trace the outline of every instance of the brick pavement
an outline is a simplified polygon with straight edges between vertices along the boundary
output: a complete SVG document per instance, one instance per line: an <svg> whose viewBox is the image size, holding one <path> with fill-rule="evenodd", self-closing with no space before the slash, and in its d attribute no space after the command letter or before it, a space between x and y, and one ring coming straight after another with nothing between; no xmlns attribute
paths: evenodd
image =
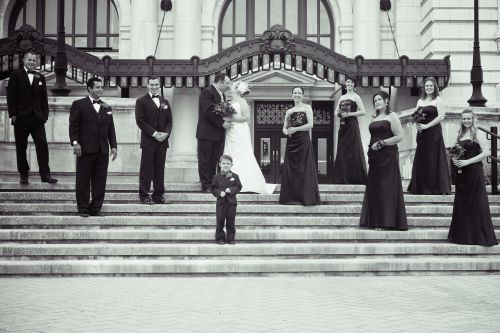
<svg viewBox="0 0 500 333"><path fill-rule="evenodd" d="M145 277L107 278L103 277L81 278L0 278L0 332L161 332L302 332L500 332L500 275L448 276L434 276L383 276L301 277L287 276L265 277L202 277L176 278Z"/></svg>

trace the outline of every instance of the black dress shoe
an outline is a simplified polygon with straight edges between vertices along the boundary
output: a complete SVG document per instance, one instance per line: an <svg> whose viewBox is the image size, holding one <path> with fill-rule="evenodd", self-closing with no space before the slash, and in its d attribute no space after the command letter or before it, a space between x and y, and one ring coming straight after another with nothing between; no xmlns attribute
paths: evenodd
<svg viewBox="0 0 500 333"><path fill-rule="evenodd" d="M79 212L78 214L82 217L89 217L89 213L85 212Z"/></svg>
<svg viewBox="0 0 500 333"><path fill-rule="evenodd" d="M57 179L53 178L50 176L46 177L42 177L40 181L52 184L57 183L58 181Z"/></svg>
<svg viewBox="0 0 500 333"><path fill-rule="evenodd" d="M29 180L27 179L29 179L27 174L21 174L20 177L20 184L28 184L29 182Z"/></svg>
<svg viewBox="0 0 500 333"><path fill-rule="evenodd" d="M151 205L153 204L152 200L148 197L146 198L141 198L140 201L142 204L146 204Z"/></svg>
<svg viewBox="0 0 500 333"><path fill-rule="evenodd" d="M223 240L219 240L215 242L219 245L224 245L225 243L225 241Z"/></svg>
<svg viewBox="0 0 500 333"><path fill-rule="evenodd" d="M100 210L96 211L91 211L89 215L92 216L102 216L102 214Z"/></svg>
<svg viewBox="0 0 500 333"><path fill-rule="evenodd" d="M236 241L229 241L228 244L233 245L237 244L234 242Z"/></svg>
<svg viewBox="0 0 500 333"><path fill-rule="evenodd" d="M154 204L171 204L172 202L162 197L163 198L155 199L153 198L152 200Z"/></svg>
<svg viewBox="0 0 500 333"><path fill-rule="evenodd" d="M206 189L202 191L206 193L211 193L211 190L210 189Z"/></svg>

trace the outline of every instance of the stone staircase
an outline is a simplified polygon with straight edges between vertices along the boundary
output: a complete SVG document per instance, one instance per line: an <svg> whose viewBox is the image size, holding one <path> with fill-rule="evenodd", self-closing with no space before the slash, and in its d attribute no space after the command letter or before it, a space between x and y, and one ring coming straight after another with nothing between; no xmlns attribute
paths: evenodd
<svg viewBox="0 0 500 333"><path fill-rule="evenodd" d="M237 244L221 246L214 243L215 205L212 195L198 192L197 184L167 184L167 197L174 204L149 206L138 204L136 183L110 180L102 217L77 217L73 179L69 177L54 186L33 181L29 186L20 186L13 177L0 183L0 274L4 276L129 275L231 275L318 274L338 275L359 274L447 274L500 273L500 246L490 248L450 244L446 241L454 196L418 196L405 194L409 231L378 231L358 228L364 186L319 185L323 205L315 207L287 206L277 204L279 195L240 194L237 221ZM500 196L489 196L490 205L495 227L500 239Z"/></svg>

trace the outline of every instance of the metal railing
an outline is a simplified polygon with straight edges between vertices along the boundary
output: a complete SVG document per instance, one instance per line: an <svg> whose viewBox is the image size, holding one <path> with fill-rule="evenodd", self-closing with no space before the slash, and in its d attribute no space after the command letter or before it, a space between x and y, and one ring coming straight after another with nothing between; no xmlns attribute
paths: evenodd
<svg viewBox="0 0 500 333"><path fill-rule="evenodd" d="M498 150L497 140L500 140L500 136L498 134L497 127L490 127L490 131L487 130L481 127L477 128L487 134L487 139L491 141L490 150L491 148L491 154L488 158L488 163L491 163L491 180L492 194L498 194L498 167L497 163L500 163L500 159L499 161L498 156L497 148Z"/></svg>

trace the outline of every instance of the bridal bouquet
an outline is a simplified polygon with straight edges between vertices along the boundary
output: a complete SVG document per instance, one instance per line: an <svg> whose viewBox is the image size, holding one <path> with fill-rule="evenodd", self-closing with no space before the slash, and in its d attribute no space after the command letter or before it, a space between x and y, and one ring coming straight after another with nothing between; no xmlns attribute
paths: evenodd
<svg viewBox="0 0 500 333"><path fill-rule="evenodd" d="M410 116L413 122L417 123L421 123L424 119L425 120L426 115L425 114L421 108L418 108L417 110L413 112Z"/></svg>
<svg viewBox="0 0 500 333"><path fill-rule="evenodd" d="M222 102L216 104L212 104L212 109L211 107L212 112L222 117L222 118L231 116L236 113L236 111L232 106L231 104L223 101L220 101Z"/></svg>

